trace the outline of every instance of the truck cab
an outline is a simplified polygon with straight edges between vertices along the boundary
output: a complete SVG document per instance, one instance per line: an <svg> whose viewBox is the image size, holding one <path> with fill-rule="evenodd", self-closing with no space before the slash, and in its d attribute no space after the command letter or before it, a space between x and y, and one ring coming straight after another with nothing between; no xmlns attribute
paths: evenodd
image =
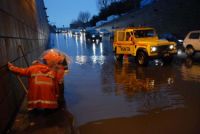
<svg viewBox="0 0 200 134"><path fill-rule="evenodd" d="M124 55L133 56L135 57L136 61L139 65L147 65L149 60L149 59L162 58L164 62L168 63L172 61L173 57L177 52L176 47L176 43L174 42L170 42L166 40L159 40L159 39L154 28L148 27L130 27L132 28L119 29L114 32L113 50L115 54L117 60L122 60L122 59Z"/></svg>

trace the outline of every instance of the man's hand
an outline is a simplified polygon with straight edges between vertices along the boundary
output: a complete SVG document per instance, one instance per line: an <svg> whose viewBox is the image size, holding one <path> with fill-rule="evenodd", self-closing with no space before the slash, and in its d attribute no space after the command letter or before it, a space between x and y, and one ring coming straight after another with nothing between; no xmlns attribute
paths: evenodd
<svg viewBox="0 0 200 134"><path fill-rule="evenodd" d="M8 66L9 70L12 70L13 68L13 64L9 62L8 61Z"/></svg>

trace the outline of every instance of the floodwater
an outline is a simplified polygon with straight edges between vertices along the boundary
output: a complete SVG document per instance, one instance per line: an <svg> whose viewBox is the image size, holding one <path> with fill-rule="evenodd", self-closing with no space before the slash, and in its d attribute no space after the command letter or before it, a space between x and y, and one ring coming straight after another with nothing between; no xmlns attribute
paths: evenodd
<svg viewBox="0 0 200 134"><path fill-rule="evenodd" d="M183 54L178 55L174 60L171 65L163 65L161 61L151 61L147 67L139 67L134 63L134 59L125 60L121 63L115 61L112 51L112 43L105 37L101 43L96 43L87 42L81 37L75 37L65 34L51 34L51 44L55 47L67 53L72 58L72 63L69 65L70 71L65 77L65 97L67 106L75 118L75 122L80 134L200 134L200 61L198 56L193 59L188 58Z"/></svg>

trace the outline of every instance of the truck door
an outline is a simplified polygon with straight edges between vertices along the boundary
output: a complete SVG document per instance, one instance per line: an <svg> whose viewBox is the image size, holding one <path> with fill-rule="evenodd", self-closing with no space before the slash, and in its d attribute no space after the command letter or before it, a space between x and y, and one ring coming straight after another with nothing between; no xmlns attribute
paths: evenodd
<svg viewBox="0 0 200 134"><path fill-rule="evenodd" d="M127 46L128 47L130 48L130 52L127 53L134 55L135 51L135 45L133 37L133 33L129 31L127 31L125 35L125 41L124 42Z"/></svg>

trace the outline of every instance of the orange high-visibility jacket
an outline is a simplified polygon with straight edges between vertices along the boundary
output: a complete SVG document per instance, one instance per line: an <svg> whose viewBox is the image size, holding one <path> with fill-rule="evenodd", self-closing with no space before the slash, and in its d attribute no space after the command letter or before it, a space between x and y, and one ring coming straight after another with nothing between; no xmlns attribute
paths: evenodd
<svg viewBox="0 0 200 134"><path fill-rule="evenodd" d="M8 68L12 71L21 75L30 77L29 78L28 81L28 108L48 108L50 109L57 108L57 96L58 92L56 86L56 82L61 80L62 79L60 75L57 75L57 73L51 69L46 65L42 64L36 64L26 68L22 68L16 67L12 65Z"/></svg>

